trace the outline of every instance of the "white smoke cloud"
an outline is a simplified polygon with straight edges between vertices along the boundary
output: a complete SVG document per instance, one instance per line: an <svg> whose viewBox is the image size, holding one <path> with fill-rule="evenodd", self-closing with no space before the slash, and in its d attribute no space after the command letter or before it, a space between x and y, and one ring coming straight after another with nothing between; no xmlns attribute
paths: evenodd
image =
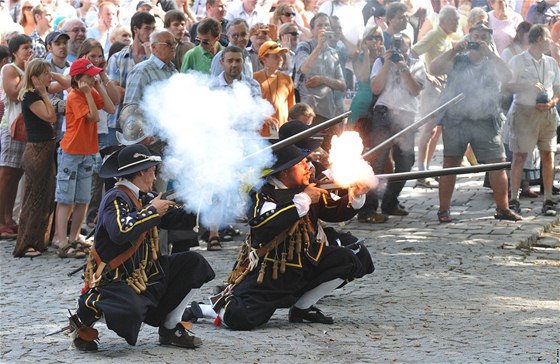
<svg viewBox="0 0 560 364"><path fill-rule="evenodd" d="M208 85L210 80L207 76L196 73L175 75L166 81L153 84L147 88L141 105L152 131L168 142L164 157L164 174L175 181L174 185L178 195L186 204L186 210L195 213L200 212L202 223L207 227L231 222L234 218L246 214L247 187L258 186L262 183L261 171L273 164L273 156L269 150L249 159L243 159L248 155L262 149L269 144L259 134L264 117L273 113L272 106L265 100L252 98L248 86L238 82L231 88L210 89Z"/></svg>

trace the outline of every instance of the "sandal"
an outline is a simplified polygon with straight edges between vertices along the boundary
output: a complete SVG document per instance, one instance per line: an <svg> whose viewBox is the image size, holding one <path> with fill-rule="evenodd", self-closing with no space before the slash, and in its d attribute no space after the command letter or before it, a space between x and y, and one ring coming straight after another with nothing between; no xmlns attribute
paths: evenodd
<svg viewBox="0 0 560 364"><path fill-rule="evenodd" d="M7 226L4 226L0 228L0 239L15 239L17 238L17 234L14 230Z"/></svg>
<svg viewBox="0 0 560 364"><path fill-rule="evenodd" d="M211 237L207 243L207 251L221 251L222 249L222 248L219 237Z"/></svg>
<svg viewBox="0 0 560 364"><path fill-rule="evenodd" d="M509 209L500 209L496 208L496 213L494 216L495 219L500 220L519 221L523 219L522 217L513 211Z"/></svg>
<svg viewBox="0 0 560 364"><path fill-rule="evenodd" d="M447 210L440 210L437 212L437 216L440 223L448 223L453 222L454 219L452 218L450 214L450 210L449 209Z"/></svg>
<svg viewBox="0 0 560 364"><path fill-rule="evenodd" d="M32 248L28 248L22 257L32 258L37 257L42 255L42 253Z"/></svg>
<svg viewBox="0 0 560 364"><path fill-rule="evenodd" d="M59 247L57 250L57 255L61 258L71 258L82 259L86 257L87 255L85 251L79 249L75 241L74 243L69 243L65 246L63 247Z"/></svg>

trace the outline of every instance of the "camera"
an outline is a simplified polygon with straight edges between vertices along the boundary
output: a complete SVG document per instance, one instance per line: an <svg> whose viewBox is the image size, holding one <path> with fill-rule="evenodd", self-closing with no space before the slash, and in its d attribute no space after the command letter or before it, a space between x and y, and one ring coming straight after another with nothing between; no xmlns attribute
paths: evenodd
<svg viewBox="0 0 560 364"><path fill-rule="evenodd" d="M392 36L391 43L391 49L393 53L392 54L390 58L390 59L393 63L397 63L401 61L404 58L402 54L402 34L398 33Z"/></svg>
<svg viewBox="0 0 560 364"><path fill-rule="evenodd" d="M549 101L548 93L543 91L544 92L539 92L536 98L536 103L539 104L539 103L544 104L548 103Z"/></svg>
<svg viewBox="0 0 560 364"><path fill-rule="evenodd" d="M467 49L472 50L476 50L480 49L480 43L471 41L470 40L467 44Z"/></svg>
<svg viewBox="0 0 560 364"><path fill-rule="evenodd" d="M325 33L324 33L327 40L334 40L335 38L335 33L331 31L325 31Z"/></svg>

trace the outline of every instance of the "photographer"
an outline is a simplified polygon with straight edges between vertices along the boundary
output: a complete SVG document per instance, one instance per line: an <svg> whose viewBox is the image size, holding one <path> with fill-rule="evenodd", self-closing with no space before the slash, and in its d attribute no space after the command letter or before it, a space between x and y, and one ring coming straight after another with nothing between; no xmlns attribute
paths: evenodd
<svg viewBox="0 0 560 364"><path fill-rule="evenodd" d="M429 70L434 76L447 75L448 79L447 85L442 94L442 103L463 92L464 100L447 108L441 119L444 149L444 168L458 167L469 142L478 161L482 163L505 162L505 152L500 135L501 123L499 109L500 83L509 81L511 73L507 65L489 47L492 37L492 31L485 22L480 22L471 27L468 38L458 43L451 49L433 60ZM490 181L497 207L494 218L514 221L521 220L520 216L510 210L508 206L508 182L505 170L489 172ZM438 218L441 223L452 222L449 208L457 176L441 176L439 183L439 192L440 208L438 212Z"/></svg>
<svg viewBox="0 0 560 364"><path fill-rule="evenodd" d="M371 140L365 143L374 147L413 123L419 107L419 95L426 82L426 72L423 62L417 59L410 58L411 39L403 34L395 34L392 38L389 49L385 53L383 58L378 58L373 66L371 74L371 87L373 94L379 95L373 113ZM384 148L378 152L372 166L376 174L382 174L392 148L395 167L395 172L409 172L414 164L414 133L410 132L403 135L395 140L393 144ZM399 205L398 197L404 186L405 181L389 182L384 192L381 208L383 215L407 216L408 212ZM382 222L386 220L386 216L381 216L376 212L378 203L375 191L368 193L366 202L358 217L361 222Z"/></svg>
<svg viewBox="0 0 560 364"><path fill-rule="evenodd" d="M512 199L509 206L520 212L519 191L524 164L528 154L537 146L540 152L542 167L542 177L544 188L544 199L542 213L548 216L555 216L556 212L552 195L552 188L554 176L554 153L556 149L557 138L556 131L558 114L555 107L559 100L560 82L560 72L556 61L551 57L544 54L549 51L551 41L550 32L542 25L533 25L529 31L528 36L529 47L527 51L513 57L510 61L513 77L511 83L505 85L507 90L514 94L514 102L509 117L511 133L509 146L513 153L511 173L511 189Z"/></svg>

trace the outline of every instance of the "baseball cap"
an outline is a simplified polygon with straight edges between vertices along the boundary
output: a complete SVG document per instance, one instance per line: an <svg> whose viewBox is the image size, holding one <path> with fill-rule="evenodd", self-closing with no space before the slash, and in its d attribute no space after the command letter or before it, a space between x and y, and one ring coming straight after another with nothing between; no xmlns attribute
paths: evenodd
<svg viewBox="0 0 560 364"><path fill-rule="evenodd" d="M69 35L64 32L59 30L56 30L51 32L46 36L45 43L47 45L57 41L60 37L66 37L67 40L70 39Z"/></svg>
<svg viewBox="0 0 560 364"><path fill-rule="evenodd" d="M151 1L145 0L140 0L136 6L136 10L141 7L144 6L150 6L148 7L153 8L153 5Z"/></svg>
<svg viewBox="0 0 560 364"><path fill-rule="evenodd" d="M475 30L483 30L487 31L491 34L493 34L493 31L489 26L487 22L481 21L472 26L469 30L469 32L471 32Z"/></svg>
<svg viewBox="0 0 560 364"><path fill-rule="evenodd" d="M273 41L266 41L260 46L258 54L260 59L269 54L284 54L289 52L290 51L286 48L280 47L282 46Z"/></svg>
<svg viewBox="0 0 560 364"><path fill-rule="evenodd" d="M94 76L98 74L102 71L102 68L97 67L93 65L90 61L84 58L79 58L72 63L70 69L70 76L74 76L84 74L91 76Z"/></svg>

